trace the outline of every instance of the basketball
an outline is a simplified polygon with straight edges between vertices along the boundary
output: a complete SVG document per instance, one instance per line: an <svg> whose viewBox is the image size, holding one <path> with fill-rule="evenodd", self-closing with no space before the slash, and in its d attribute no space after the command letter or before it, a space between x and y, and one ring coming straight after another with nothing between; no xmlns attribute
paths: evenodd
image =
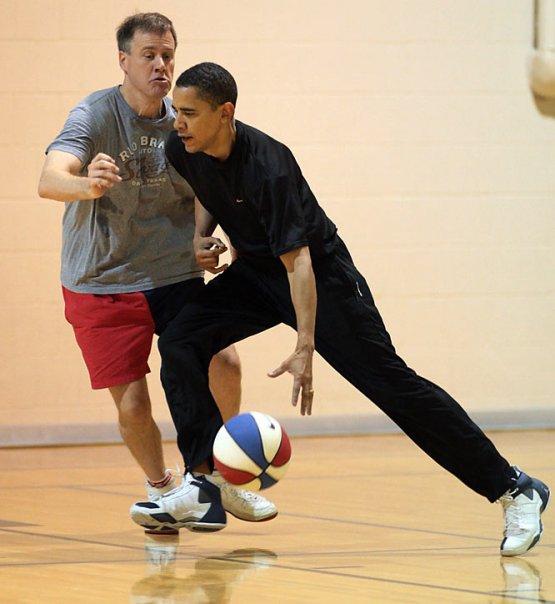
<svg viewBox="0 0 555 604"><path fill-rule="evenodd" d="M285 475L291 455L291 446L287 434L278 421L268 415L258 412L251 412L237 415L224 424L217 433L213 449L215 467L228 482L249 490L262 490L274 485Z"/></svg>

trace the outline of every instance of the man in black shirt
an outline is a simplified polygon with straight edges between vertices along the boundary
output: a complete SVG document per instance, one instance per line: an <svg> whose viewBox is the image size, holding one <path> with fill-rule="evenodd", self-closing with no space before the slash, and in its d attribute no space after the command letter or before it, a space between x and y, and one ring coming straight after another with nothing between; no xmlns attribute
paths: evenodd
<svg viewBox="0 0 555 604"><path fill-rule="evenodd" d="M216 64L204 63L186 70L177 80L173 98L177 119L166 149L168 159L196 193L196 223L195 248L199 265L214 273L223 273L207 285L194 302L187 304L159 340L162 363L162 380L179 435L181 450L189 468L211 459L211 445L222 421L208 386L207 372L212 355L231 344L283 322L298 332L295 350L270 376L292 373L294 379L292 404L300 398L302 415L312 413L312 360L314 348L342 375L384 411L425 453L471 488L491 501L501 501L505 514L505 535L500 547L503 555L520 555L535 545L542 531L540 516L548 503L548 486L511 466L453 398L438 386L414 373L396 353L364 278L357 270L337 230L316 201L289 148L263 133L234 119L237 90L232 75ZM219 256L226 248L222 241L212 236L217 223L225 230L238 258L229 266L219 266Z"/></svg>

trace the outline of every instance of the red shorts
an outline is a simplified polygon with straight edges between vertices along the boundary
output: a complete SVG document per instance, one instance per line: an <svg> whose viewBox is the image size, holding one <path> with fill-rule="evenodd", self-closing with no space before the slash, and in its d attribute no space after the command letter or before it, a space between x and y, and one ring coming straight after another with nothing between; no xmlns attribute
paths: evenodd
<svg viewBox="0 0 555 604"><path fill-rule="evenodd" d="M151 350L154 333L160 333L186 302L190 300L203 285L202 279L192 279L183 282L143 292L115 294L87 294L74 292L62 287L65 304L65 317L72 326L89 373L92 389L100 389L130 383L143 377L149 372L148 359Z"/></svg>

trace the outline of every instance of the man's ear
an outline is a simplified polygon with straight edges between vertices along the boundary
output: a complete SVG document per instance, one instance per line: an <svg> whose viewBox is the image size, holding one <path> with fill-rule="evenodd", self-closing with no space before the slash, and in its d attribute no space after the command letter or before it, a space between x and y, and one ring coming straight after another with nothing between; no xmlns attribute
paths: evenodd
<svg viewBox="0 0 555 604"><path fill-rule="evenodd" d="M120 67L126 75L127 73L127 53L124 53L126 52L119 50L121 51L118 51L119 55L119 59L118 57Z"/></svg>
<svg viewBox="0 0 555 604"><path fill-rule="evenodd" d="M227 102L223 104L221 111L221 115L222 121L230 122L232 121L234 117L235 107L231 102Z"/></svg>

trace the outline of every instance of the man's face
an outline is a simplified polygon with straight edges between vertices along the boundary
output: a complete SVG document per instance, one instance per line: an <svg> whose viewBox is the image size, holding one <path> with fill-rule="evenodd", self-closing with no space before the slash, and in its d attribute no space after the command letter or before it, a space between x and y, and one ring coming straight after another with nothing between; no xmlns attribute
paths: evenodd
<svg viewBox="0 0 555 604"><path fill-rule="evenodd" d="M173 93L173 105L176 115L174 126L188 153L193 153L210 150L218 141L218 136L229 119L226 109L226 104L215 107L198 96L196 87L192 86L184 88L176 86Z"/></svg>
<svg viewBox="0 0 555 604"><path fill-rule="evenodd" d="M147 97L161 99L169 92L173 78L175 47L175 41L170 31L161 35L137 30L131 40L129 54L120 50L119 55L120 65L126 74L131 85Z"/></svg>

